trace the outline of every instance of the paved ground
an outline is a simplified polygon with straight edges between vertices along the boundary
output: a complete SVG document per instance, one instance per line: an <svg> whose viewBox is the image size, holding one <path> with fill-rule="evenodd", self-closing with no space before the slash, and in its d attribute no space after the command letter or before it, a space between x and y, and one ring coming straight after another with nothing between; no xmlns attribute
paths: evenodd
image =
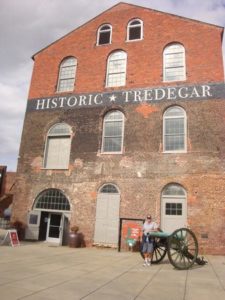
<svg viewBox="0 0 225 300"><path fill-rule="evenodd" d="M42 243L25 243L19 247L14 248L7 246L0 246L0 300L24 299L31 300L65 300L88 299L109 300L113 299L120 300L134 299L141 300L149 299L166 300L225 300L225 256L207 256L209 263L205 266L201 267L197 266L187 271L179 271L174 269L166 258L162 263L148 267L142 267L142 257L137 253L127 252L119 253L115 250L107 249L77 249L66 247L55 247Z"/></svg>

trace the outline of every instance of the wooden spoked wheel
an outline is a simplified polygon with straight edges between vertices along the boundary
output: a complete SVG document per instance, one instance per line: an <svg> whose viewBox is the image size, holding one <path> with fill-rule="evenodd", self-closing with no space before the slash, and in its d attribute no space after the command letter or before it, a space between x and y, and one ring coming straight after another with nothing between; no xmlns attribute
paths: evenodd
<svg viewBox="0 0 225 300"><path fill-rule="evenodd" d="M153 246L154 248L152 257L152 261L150 261L154 264L156 264L162 261L164 258L167 252L167 239L165 238L158 237L154 237L154 241ZM144 256L142 250L142 245L141 243L140 252L140 253L143 259L144 259Z"/></svg>
<svg viewBox="0 0 225 300"><path fill-rule="evenodd" d="M198 243L196 237L192 231L186 228L180 228L182 229L178 229L171 234L168 239L168 257L170 261L171 264L176 268L182 270L189 269L195 262L197 258L198 254Z"/></svg>

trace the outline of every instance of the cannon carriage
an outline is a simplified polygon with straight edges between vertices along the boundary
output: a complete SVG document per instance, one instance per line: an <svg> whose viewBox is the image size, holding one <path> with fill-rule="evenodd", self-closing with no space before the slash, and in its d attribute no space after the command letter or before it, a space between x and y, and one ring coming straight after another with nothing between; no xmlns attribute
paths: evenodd
<svg viewBox="0 0 225 300"><path fill-rule="evenodd" d="M156 232L151 232L150 235L151 239L153 239L154 251L153 249L152 263L156 264L162 261L167 254L170 262L175 268L180 270L184 270L188 269L192 267L194 263L201 265L203 265L207 262L202 258L198 258L198 242L196 237L194 233L190 230L186 228L181 228L176 230L171 234L162 231ZM141 253L142 257L143 257L142 251Z"/></svg>

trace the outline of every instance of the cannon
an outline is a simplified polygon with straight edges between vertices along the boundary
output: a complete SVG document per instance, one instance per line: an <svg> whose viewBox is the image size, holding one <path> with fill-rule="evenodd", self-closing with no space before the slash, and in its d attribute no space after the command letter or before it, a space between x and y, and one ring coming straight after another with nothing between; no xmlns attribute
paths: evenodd
<svg viewBox="0 0 225 300"><path fill-rule="evenodd" d="M150 232L150 238L153 239L153 249L152 264L156 264L162 261L167 254L170 262L175 268L180 270L184 270L188 269L192 267L195 262L200 265L204 265L206 262L202 256L202 258L198 257L198 244L197 239L194 233L190 230L186 228L182 228L175 230L172 234L161 231L155 232ZM143 258L143 253L141 252L142 246L141 245L140 251Z"/></svg>

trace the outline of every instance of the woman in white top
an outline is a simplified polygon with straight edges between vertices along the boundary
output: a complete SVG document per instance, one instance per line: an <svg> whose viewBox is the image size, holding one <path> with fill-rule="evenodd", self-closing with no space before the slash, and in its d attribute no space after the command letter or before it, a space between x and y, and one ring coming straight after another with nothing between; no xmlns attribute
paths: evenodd
<svg viewBox="0 0 225 300"><path fill-rule="evenodd" d="M153 251L153 239L151 239L150 234L150 233L154 231L158 231L159 226L154 222L152 220L151 215L147 215L145 223L143 225L143 233L142 240L143 246L142 250L144 257L145 261L143 265L144 266L150 266L151 264L152 257Z"/></svg>

